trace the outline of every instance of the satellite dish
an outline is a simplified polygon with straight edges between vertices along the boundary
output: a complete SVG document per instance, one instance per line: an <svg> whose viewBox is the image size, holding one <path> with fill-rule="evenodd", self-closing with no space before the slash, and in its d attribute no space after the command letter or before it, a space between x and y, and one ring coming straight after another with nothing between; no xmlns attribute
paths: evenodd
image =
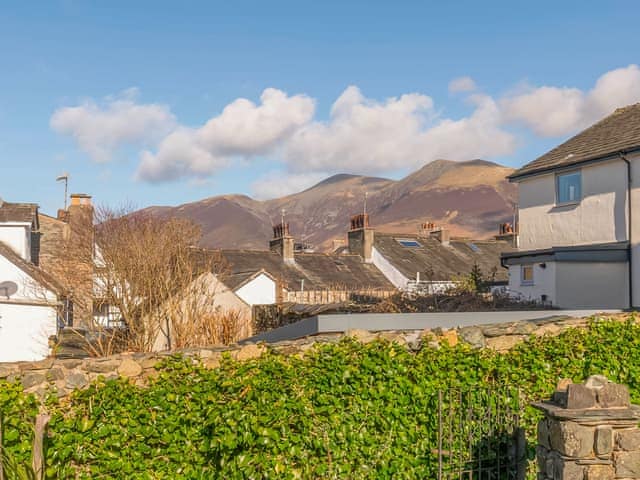
<svg viewBox="0 0 640 480"><path fill-rule="evenodd" d="M0 282L0 297L4 297L8 298L15 294L18 290L18 286L15 282L9 281L3 281L5 282Z"/></svg>

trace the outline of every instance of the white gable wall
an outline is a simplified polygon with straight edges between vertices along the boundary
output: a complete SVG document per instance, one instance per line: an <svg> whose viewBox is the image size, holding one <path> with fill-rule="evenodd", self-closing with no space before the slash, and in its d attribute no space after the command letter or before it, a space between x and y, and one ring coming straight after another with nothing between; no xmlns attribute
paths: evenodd
<svg viewBox="0 0 640 480"><path fill-rule="evenodd" d="M18 285L18 291L7 299L4 291L0 291L0 362L17 361L32 361L45 358L50 352L48 345L48 338L57 332L57 320L56 295L52 292L41 286L24 272L4 257L0 256L0 282L12 282Z"/></svg>
<svg viewBox="0 0 640 480"><path fill-rule="evenodd" d="M4 243L14 250L20 257L28 261L31 260L31 223L0 223L0 242Z"/></svg>
<svg viewBox="0 0 640 480"><path fill-rule="evenodd" d="M409 280L381 254L377 250L374 245L372 249L372 262L395 287L402 290L406 290Z"/></svg>
<svg viewBox="0 0 640 480"><path fill-rule="evenodd" d="M234 293L249 305L257 305L276 304L276 282L266 274L262 273L235 291Z"/></svg>

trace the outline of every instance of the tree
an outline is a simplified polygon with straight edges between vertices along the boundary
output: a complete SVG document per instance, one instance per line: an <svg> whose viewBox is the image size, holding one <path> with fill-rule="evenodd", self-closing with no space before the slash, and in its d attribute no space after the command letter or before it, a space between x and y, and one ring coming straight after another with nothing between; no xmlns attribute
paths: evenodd
<svg viewBox="0 0 640 480"><path fill-rule="evenodd" d="M218 277L223 271L220 256L210 252L205 254L193 247L200 238L200 228L191 221L177 218L163 218L143 212L98 208L96 212L96 259L95 280L98 305L117 312L126 328L126 344L128 349L138 351L150 351L156 349L175 348L219 341L212 326L226 314L216 307L216 290L220 285Z"/></svg>

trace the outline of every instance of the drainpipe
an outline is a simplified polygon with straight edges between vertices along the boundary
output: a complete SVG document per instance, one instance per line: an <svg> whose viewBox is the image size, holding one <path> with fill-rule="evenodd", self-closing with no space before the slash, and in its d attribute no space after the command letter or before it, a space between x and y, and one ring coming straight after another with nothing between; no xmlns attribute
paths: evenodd
<svg viewBox="0 0 640 480"><path fill-rule="evenodd" d="M629 308L633 309L633 277L632 246L632 189L631 166L630 162L625 156L624 152L619 152L619 158L626 163L627 171L627 192L628 214L628 231L627 236L629 244L628 247L628 276L629 298Z"/></svg>

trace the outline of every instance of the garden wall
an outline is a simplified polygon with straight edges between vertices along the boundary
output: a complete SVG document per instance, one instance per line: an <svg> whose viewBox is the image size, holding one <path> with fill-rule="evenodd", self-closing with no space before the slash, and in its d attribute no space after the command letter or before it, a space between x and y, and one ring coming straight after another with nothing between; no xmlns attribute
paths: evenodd
<svg viewBox="0 0 640 480"><path fill-rule="evenodd" d="M336 342L345 336L355 337L362 342L367 342L380 338L399 343L414 351L418 351L425 345L438 348L443 342L453 346L463 341L475 348L488 348L504 352L531 336L556 335L568 328L581 328L586 326L589 320L563 317L555 317L550 319L466 327L446 330L439 328L421 331L387 331L378 333L361 330L350 330L342 334L322 335L268 345L256 344L205 347L174 352L120 354L107 357L80 359L57 359L51 358L35 362L0 363L0 379L21 381L26 392L42 396L52 390L62 397L75 389L84 388L101 375L107 379L119 376L130 378L138 385L145 385L146 379L158 374L154 366L169 355L180 354L201 362L208 368L218 367L224 353L239 361L259 357L268 347L283 354L302 355L317 342ZM619 316L622 321L626 316Z"/></svg>

